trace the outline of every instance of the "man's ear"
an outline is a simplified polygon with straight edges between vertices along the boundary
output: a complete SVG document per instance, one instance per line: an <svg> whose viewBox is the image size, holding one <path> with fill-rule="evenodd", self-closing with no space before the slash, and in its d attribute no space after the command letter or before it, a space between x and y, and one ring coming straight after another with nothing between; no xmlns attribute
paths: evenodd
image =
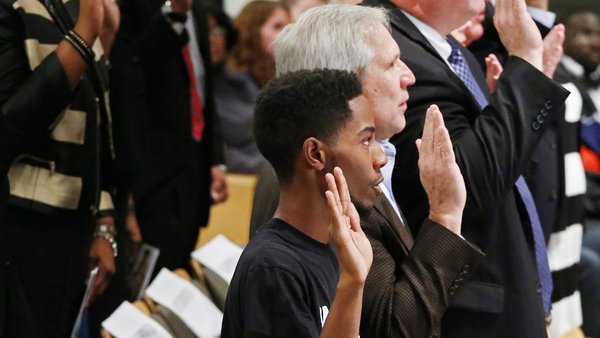
<svg viewBox="0 0 600 338"><path fill-rule="evenodd" d="M303 153L304 159L307 165L319 171L324 170L326 161L326 153L325 149L326 145L319 140L313 137L309 137L304 141L303 146Z"/></svg>

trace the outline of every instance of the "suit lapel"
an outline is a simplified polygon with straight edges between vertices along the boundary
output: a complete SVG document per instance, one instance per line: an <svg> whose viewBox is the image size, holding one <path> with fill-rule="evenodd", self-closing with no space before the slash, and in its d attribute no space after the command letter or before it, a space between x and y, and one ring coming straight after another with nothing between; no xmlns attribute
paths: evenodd
<svg viewBox="0 0 600 338"><path fill-rule="evenodd" d="M399 31L403 32L406 37L422 47L441 61L445 63L445 62L435 49L429 42L421 33L417 28L400 9L396 8L390 12L390 21L393 27Z"/></svg>
<svg viewBox="0 0 600 338"><path fill-rule="evenodd" d="M390 225L395 232L406 247L408 252L412 248L414 241L412 236L407 226L400 218L395 211L393 207L385 196L386 195L381 194L377 199L374 204L374 209L382 215Z"/></svg>

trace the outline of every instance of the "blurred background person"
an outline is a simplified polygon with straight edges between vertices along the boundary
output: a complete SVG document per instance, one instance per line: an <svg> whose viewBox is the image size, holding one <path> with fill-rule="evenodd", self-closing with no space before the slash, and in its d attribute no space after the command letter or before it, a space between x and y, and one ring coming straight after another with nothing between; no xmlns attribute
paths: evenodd
<svg viewBox="0 0 600 338"><path fill-rule="evenodd" d="M548 0L527 0L528 11L532 16L540 33L544 37L543 70L545 74L566 87L571 93L566 103L566 108L557 111L558 118L553 121L526 163L524 176L533 196L543 231L552 278L553 288L551 298L552 305L549 329L552 336L561 336L580 327L582 323L582 314L579 282L579 275L583 217L583 198L585 191L584 174L578 153L579 145L579 116L581 116L581 107L575 107L571 104L578 93L569 80L555 71L562 55L562 46L565 36L563 25L555 25L556 15L548 10ZM489 69L488 57L497 55L504 63L508 55L492 23L494 8L492 4L488 4L484 24L485 30L481 39L470 41L469 48L476 55L481 66Z"/></svg>
<svg viewBox="0 0 600 338"><path fill-rule="evenodd" d="M598 112L600 105L600 96L594 97L599 84L595 84L594 75L600 64L600 15L588 8L573 11L564 16L564 22L566 29L565 54L557 72L570 81L576 90L571 90L579 96L582 117L580 150L586 177L587 190L584 198L585 214L585 228L583 234L583 245L581 249L581 272L580 285L583 315L583 328L586 335L592 337L600 337L600 323L597 319L600 312L600 116Z"/></svg>
<svg viewBox="0 0 600 338"><path fill-rule="evenodd" d="M216 74L219 74L223 72L227 54L232 50L236 43L238 38L238 33L230 17L222 10L211 7L206 7L207 15L207 19L209 34L210 51L211 57L211 62Z"/></svg>
<svg viewBox="0 0 600 338"><path fill-rule="evenodd" d="M275 76L275 67L272 44L277 34L291 21L289 11L283 4L271 1L257 0L247 4L235 20L235 26L239 33L239 40L226 60L224 71L215 77L215 97L223 133L223 138L225 145L225 159L229 171L239 173L256 173L266 161L259 151L252 134L253 111L258 93L263 86Z"/></svg>
<svg viewBox="0 0 600 338"><path fill-rule="evenodd" d="M135 178L131 188L135 203L135 210L142 240L158 248L161 252L156 266L155 275L163 266L169 269L188 268L191 251L195 248L200 228L207 225L211 204L223 202L227 197L223 156L218 120L214 108L211 59L209 48L206 12L199 1L193 0L152 1L136 0L125 0L123 7L123 28L120 33L124 44L116 45L114 67L130 75L114 86L136 98L136 105L132 105L125 94L120 96L118 102L113 102L115 109L132 110L140 119L130 128L145 128L142 137L142 146L135 144L139 148L141 164L136 165Z"/></svg>
<svg viewBox="0 0 600 338"><path fill-rule="evenodd" d="M300 15L309 9L319 6L327 4L329 2L326 0L280 0L284 5L289 8L291 19L293 22L297 21Z"/></svg>

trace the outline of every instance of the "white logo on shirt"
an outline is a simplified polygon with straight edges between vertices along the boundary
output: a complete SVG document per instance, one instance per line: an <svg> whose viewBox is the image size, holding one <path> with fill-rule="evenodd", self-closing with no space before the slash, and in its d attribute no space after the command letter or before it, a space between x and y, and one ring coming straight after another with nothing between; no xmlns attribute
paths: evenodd
<svg viewBox="0 0 600 338"><path fill-rule="evenodd" d="M325 322L329 313L329 310L327 306L322 306L320 309L320 316L322 327L324 327Z"/></svg>

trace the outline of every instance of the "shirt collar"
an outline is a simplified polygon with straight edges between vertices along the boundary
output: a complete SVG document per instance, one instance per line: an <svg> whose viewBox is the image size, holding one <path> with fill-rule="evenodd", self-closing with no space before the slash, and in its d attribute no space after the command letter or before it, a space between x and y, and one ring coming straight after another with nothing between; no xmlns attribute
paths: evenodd
<svg viewBox="0 0 600 338"><path fill-rule="evenodd" d="M442 58L447 63L448 58L452 51L452 47L443 35L442 35L433 28L407 12L403 10L403 12L407 17L417 28L423 35Z"/></svg>
<svg viewBox="0 0 600 338"><path fill-rule="evenodd" d="M384 152L387 157L394 157L396 154L396 150L394 145L390 142L389 143L389 139L385 139L381 140L377 140L377 141L380 145L382 148Z"/></svg>

